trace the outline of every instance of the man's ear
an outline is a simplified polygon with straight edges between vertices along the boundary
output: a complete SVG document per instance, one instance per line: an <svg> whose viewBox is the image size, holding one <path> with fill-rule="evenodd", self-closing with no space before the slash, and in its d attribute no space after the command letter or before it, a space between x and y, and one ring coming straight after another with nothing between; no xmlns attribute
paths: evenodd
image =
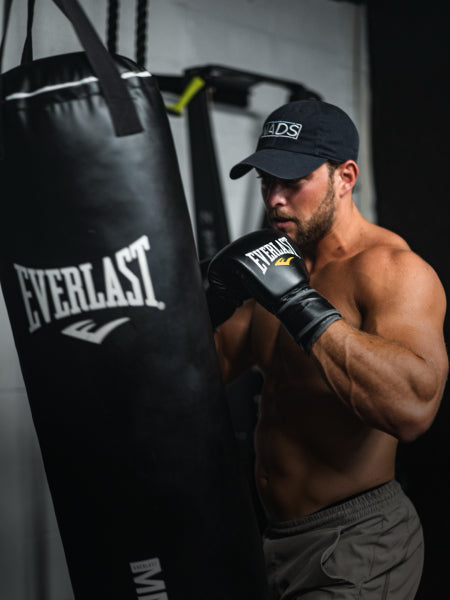
<svg viewBox="0 0 450 600"><path fill-rule="evenodd" d="M338 172L340 180L339 187L339 195L344 196L352 190L356 183L359 172L358 164L353 160L347 160L338 167Z"/></svg>

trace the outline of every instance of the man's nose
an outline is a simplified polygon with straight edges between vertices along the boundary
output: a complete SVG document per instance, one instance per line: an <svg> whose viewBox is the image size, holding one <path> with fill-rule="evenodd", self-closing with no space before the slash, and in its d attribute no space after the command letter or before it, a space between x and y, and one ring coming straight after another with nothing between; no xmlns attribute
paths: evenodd
<svg viewBox="0 0 450 600"><path fill-rule="evenodd" d="M285 205L287 201L286 188L281 181L277 180L273 180L267 188L264 200L269 207L273 207L281 205Z"/></svg>

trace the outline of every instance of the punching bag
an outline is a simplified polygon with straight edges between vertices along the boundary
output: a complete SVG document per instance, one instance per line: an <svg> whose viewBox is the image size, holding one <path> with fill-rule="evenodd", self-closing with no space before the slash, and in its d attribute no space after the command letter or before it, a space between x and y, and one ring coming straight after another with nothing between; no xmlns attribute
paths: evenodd
<svg viewBox="0 0 450 600"><path fill-rule="evenodd" d="M75 27L84 52L53 56L22 64L2 75L2 133L0 241L0 277L76 600L262 600L267 596L260 540L254 512L239 463L219 371L190 222L165 108L154 78L129 59L108 54L76 0L54 0ZM5 30L11 4L5 3Z"/></svg>

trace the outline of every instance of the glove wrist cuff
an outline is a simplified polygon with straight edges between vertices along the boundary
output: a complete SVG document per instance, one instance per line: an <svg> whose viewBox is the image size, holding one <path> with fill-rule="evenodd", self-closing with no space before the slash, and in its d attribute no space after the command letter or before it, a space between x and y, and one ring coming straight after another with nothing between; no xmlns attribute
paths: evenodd
<svg viewBox="0 0 450 600"><path fill-rule="evenodd" d="M306 353L310 354L312 346L318 338L333 322L342 318L340 312L315 290L309 288L306 290L302 290L301 294L289 297L277 312L277 316L291 336Z"/></svg>

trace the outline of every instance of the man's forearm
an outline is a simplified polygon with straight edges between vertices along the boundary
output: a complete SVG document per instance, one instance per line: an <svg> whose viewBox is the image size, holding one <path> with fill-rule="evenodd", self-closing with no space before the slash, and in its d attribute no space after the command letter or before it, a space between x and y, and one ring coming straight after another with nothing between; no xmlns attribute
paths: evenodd
<svg viewBox="0 0 450 600"><path fill-rule="evenodd" d="M318 363L327 382L341 400L366 424L384 431L403 441L411 441L426 430L433 420L442 390L441 379L439 369L400 344L357 330L341 320L331 325L313 346L311 355Z"/></svg>

